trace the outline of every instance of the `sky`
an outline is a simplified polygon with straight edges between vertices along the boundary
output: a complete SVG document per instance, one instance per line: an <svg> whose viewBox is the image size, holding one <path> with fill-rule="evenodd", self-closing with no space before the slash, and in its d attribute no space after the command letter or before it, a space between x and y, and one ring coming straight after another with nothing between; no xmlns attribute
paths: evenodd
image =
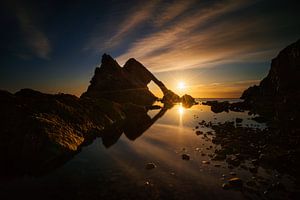
<svg viewBox="0 0 300 200"><path fill-rule="evenodd" d="M74 94L78 96L86 90L95 68L100 64L102 54L107 53L113 57L122 65L130 58L135 58L143 64L171 89L180 94L188 93L195 97L205 98L223 98L240 97L242 91L252 85L256 84L267 75L272 59L286 46L300 39L300 2L288 0L283 1L275 0L172 0L145 0L75 1L30 1L2 0L0 4L0 20L1 26L0 39L1 43L0 64L0 89L16 92L22 88L30 88L49 93L56 93L60 92ZM148 86L156 95L160 96L159 90L152 83Z"/></svg>

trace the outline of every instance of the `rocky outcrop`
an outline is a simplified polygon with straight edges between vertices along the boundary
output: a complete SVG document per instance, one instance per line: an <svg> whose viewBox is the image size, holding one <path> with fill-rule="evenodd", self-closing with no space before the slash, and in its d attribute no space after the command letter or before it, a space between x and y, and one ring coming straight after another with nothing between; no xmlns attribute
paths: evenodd
<svg viewBox="0 0 300 200"><path fill-rule="evenodd" d="M284 112L284 118L290 119L295 118L299 118L299 110L300 90L300 86L299 82L300 78L300 40L290 45L281 51L276 58L272 59L271 68L266 78L265 78L260 82L259 86L254 86L249 88L242 93L241 99L244 99L245 104L252 110L260 114L272 116L276 118L281 118L280 114Z"/></svg>
<svg viewBox="0 0 300 200"><path fill-rule="evenodd" d="M133 59L129 59L126 63L123 68L110 56L105 54L102 57L102 63L100 67L96 68L94 76L90 82L91 83L86 92L82 94L82 98L86 97L97 98L104 98L115 102L124 103L132 103L145 105L152 104L157 98L151 93L147 87L147 85L151 80L155 80L153 75L140 63Z"/></svg>
<svg viewBox="0 0 300 200"><path fill-rule="evenodd" d="M0 90L0 125L1 129L0 140L0 149L1 167L1 171L17 169L24 171L28 171L47 166L55 160L78 151L82 145L97 136L105 128L117 123L125 118L125 114L119 104L102 99L79 98L73 95L63 94L52 95L42 93L28 89L24 89L14 94ZM7 165L8 169L3 169Z"/></svg>
<svg viewBox="0 0 300 200"><path fill-rule="evenodd" d="M181 98L176 94L170 90L148 70L139 62L131 57L125 64L123 68L110 56L105 53L102 57L102 61L101 66L96 68L94 76L90 82L91 83L86 92L82 94L82 98L86 97L97 98L104 98L115 102L122 103L132 103L140 105L151 105L154 101L158 99L150 91L147 86L152 80L161 90L164 95L162 102L170 104L175 103L181 102Z"/></svg>

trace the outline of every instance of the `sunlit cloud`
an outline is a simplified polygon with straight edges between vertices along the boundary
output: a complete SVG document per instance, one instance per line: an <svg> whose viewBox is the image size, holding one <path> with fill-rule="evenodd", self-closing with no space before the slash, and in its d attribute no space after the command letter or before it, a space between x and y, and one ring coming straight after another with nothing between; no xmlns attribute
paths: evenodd
<svg viewBox="0 0 300 200"><path fill-rule="evenodd" d="M50 57L51 48L49 40L45 34L36 26L32 18L26 9L22 7L17 7L17 18L19 22L20 26L21 29L24 35L24 38L27 44L27 45L31 50L34 55L40 58L47 59L51 58ZM27 54L26 59L29 58Z"/></svg>
<svg viewBox="0 0 300 200"><path fill-rule="evenodd" d="M267 29L266 23L268 19L259 19L259 17L235 19L222 21L223 16L247 6L251 5L252 1L231 1L231 3L218 3L212 6L208 9L200 8L188 15L176 20L176 22L145 37L137 39L128 50L117 58L120 63L124 63L128 58L133 57L137 58L154 72L168 71L182 69L195 68L213 66L220 63L231 62L235 62L252 58L260 58L264 57L257 53L258 48L264 56L267 53L271 55L272 44L268 43L268 38L260 38L260 33ZM207 26L207 22L213 22L219 20L218 23L213 23L213 25ZM256 35L257 42L253 41Z"/></svg>

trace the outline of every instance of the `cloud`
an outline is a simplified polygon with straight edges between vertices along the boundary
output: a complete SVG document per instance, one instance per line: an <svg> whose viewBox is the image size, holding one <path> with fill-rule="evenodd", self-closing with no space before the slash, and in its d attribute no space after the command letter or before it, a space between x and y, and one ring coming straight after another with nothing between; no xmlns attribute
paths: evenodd
<svg viewBox="0 0 300 200"><path fill-rule="evenodd" d="M169 26L162 28L151 34L138 39L131 44L130 48L116 59L121 63L125 63L128 58L133 57L137 58L154 72L158 72L199 67L204 67L213 66L220 63L235 62L249 59L249 57L254 58L263 58L263 55L271 55L273 51L269 51L274 47L273 43L269 42L268 36L261 37L262 33L266 32L268 28L267 23L268 18L263 18L260 16L252 16L252 18L244 17L237 18L236 15L229 20L227 15L253 4L253 1L229 1L229 3L216 3L207 7L201 7L193 11L187 11L188 15L182 16ZM254 43L254 36L256 41ZM175 16L174 14L169 16Z"/></svg>
<svg viewBox="0 0 300 200"><path fill-rule="evenodd" d="M18 20L26 42L28 47L30 48L34 55L40 58L47 59L49 59L51 48L49 40L45 34L36 26L29 13L25 9L21 7L17 7L17 18Z"/></svg>
<svg viewBox="0 0 300 200"><path fill-rule="evenodd" d="M164 25L172 20L177 17L185 11L195 2L194 0L184 1L183 1L180 0L175 2L167 4L164 6L162 12L161 10L161 14L157 15L153 22L155 25L160 27Z"/></svg>
<svg viewBox="0 0 300 200"><path fill-rule="evenodd" d="M104 30L104 31L108 32L110 36L102 36L108 34L103 33L103 27L97 27L93 34L93 35L83 50L89 50L94 49L102 51L106 51L118 46L123 42L128 35L133 32L141 25L151 18L155 8L158 4L159 0L153 0L143 4L144 5L139 5L130 10L132 14L129 14L124 20L120 20L118 15L117 21L114 25L114 30ZM118 21L122 21L121 23Z"/></svg>

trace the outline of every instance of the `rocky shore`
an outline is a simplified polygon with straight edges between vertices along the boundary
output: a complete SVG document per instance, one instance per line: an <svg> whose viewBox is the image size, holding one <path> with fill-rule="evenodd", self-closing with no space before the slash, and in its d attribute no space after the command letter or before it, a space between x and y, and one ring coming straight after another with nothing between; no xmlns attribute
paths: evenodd
<svg viewBox="0 0 300 200"><path fill-rule="evenodd" d="M139 62L134 59L129 59L123 67L120 67L116 61L105 53L102 58L102 63L100 67L95 69L95 74L87 91L79 98L73 95L67 94L46 94L29 89L23 89L13 94L6 91L0 91L0 124L1 128L0 137L0 159L3 164L0 167L2 174L42 173L47 170L56 167L62 162L70 157L80 151L81 147L91 142L96 137L101 135L104 145L109 146L117 140L116 135L120 135L124 132L128 138L134 139L140 135L153 124L155 120L165 113L167 107L161 108L161 111L157 117L152 119L147 114L147 110L152 108L152 103L158 99L150 91L147 86L152 81L158 85L164 94L163 102L170 107L170 104L181 102L186 106L190 106L196 102L191 96L186 95L181 98L170 90ZM115 134L117 130L120 134Z"/></svg>

